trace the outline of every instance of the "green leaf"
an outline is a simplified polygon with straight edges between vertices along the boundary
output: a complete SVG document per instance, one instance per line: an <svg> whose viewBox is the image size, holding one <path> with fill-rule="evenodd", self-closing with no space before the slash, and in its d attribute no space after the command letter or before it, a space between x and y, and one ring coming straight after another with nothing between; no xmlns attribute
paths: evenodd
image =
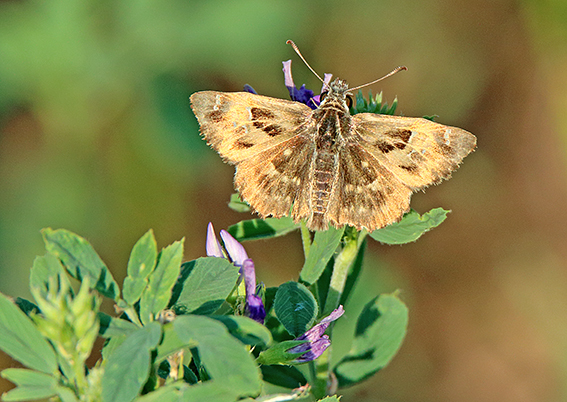
<svg viewBox="0 0 567 402"><path fill-rule="evenodd" d="M339 229L330 226L329 229L325 231L320 231L316 232L304 265L301 271L300 276L301 280L309 284L314 284L323 272L329 260L331 259L340 243L344 231L344 227Z"/></svg>
<svg viewBox="0 0 567 402"><path fill-rule="evenodd" d="M78 402L78 400L74 392L69 388L61 386L57 386L57 396L60 398L61 402Z"/></svg>
<svg viewBox="0 0 567 402"><path fill-rule="evenodd" d="M370 237L382 243L389 244L404 244L415 241L426 232L440 225L445 220L447 215L450 211L439 208L435 208L421 216L413 210L403 216L401 221L370 233Z"/></svg>
<svg viewBox="0 0 567 402"><path fill-rule="evenodd" d="M229 227L228 231L236 240L241 241L264 239L286 235L288 233L299 228L299 224L294 223L290 217L282 217L280 218L273 218L259 219L245 220Z"/></svg>
<svg viewBox="0 0 567 402"><path fill-rule="evenodd" d="M157 256L157 247L153 231L150 229L137 241L132 250L128 263L127 271L128 275L125 279L123 285L123 300L131 306L139 300L148 283L148 277L155 267Z"/></svg>
<svg viewBox="0 0 567 402"><path fill-rule="evenodd" d="M222 258L212 257L203 257L183 264L183 271L173 296L173 308L177 311L184 313L191 313L204 315L213 313L221 306L233 289L239 276L239 269L227 260Z"/></svg>
<svg viewBox="0 0 567 402"><path fill-rule="evenodd" d="M234 399L244 396L255 396L260 392L262 385L260 371L251 355L246 349L244 345L230 335L224 325L208 317L192 315L178 316L173 322L173 326L178 338L187 345L196 344L201 361L210 377L210 381L193 386L189 390L191 397L186 400L212 400L210 399L201 399L205 396L217 397L217 392L221 395L233 395Z"/></svg>
<svg viewBox="0 0 567 402"><path fill-rule="evenodd" d="M50 374L57 372L57 362L55 353L48 342L44 338L36 327L28 317L4 295L0 293L0 349L24 365L35 370Z"/></svg>
<svg viewBox="0 0 567 402"><path fill-rule="evenodd" d="M280 365L262 365L261 368L263 380L271 384L290 389L295 389L307 384L307 381L303 374L294 366Z"/></svg>
<svg viewBox="0 0 567 402"><path fill-rule="evenodd" d="M126 320L108 315L102 312L99 312L98 315L100 325L99 328L99 335L103 337L108 338L114 337L122 335L128 335L139 328L138 326L131 322Z"/></svg>
<svg viewBox="0 0 567 402"><path fill-rule="evenodd" d="M278 319L284 326L289 333L295 337L300 336L310 328L318 315L318 306L311 292L302 284L292 281L281 284L277 291L274 303L274 310Z"/></svg>
<svg viewBox="0 0 567 402"><path fill-rule="evenodd" d="M290 353L287 351L292 348L308 342L308 340L290 340L277 343L272 347L260 353L257 359L257 362L262 365L276 365L283 364L288 365L293 364L293 362L304 354L308 352L307 350L302 352Z"/></svg>
<svg viewBox="0 0 567 402"><path fill-rule="evenodd" d="M13 389L2 396L2 401L27 401L39 399L48 398L57 394L57 388L58 382L57 378L51 375L36 371L25 369L21 369L9 368L1 372L2 377L16 384L17 388Z"/></svg>
<svg viewBox="0 0 567 402"><path fill-rule="evenodd" d="M384 294L368 303L364 308L358 319L353 344L350 351L334 368L340 387L350 386L369 377L387 365L398 351L406 334L408 319L408 310L404 303L394 294Z"/></svg>
<svg viewBox="0 0 567 402"><path fill-rule="evenodd" d="M270 331L263 325L248 317L240 316L213 316L210 317L221 322L228 330L231 335L246 345L257 346L264 348L269 346L272 342L272 337Z"/></svg>
<svg viewBox="0 0 567 402"><path fill-rule="evenodd" d="M39 314L40 312L39 308L33 303L25 299L18 297L16 297L14 301L15 305L29 317L33 314Z"/></svg>
<svg viewBox="0 0 567 402"><path fill-rule="evenodd" d="M185 390L190 387L186 384L180 383L173 383L161 387L158 389L135 399L135 402L184 402L185 400L183 397Z"/></svg>
<svg viewBox="0 0 567 402"><path fill-rule="evenodd" d="M251 209L249 205L249 204L242 200L239 194L237 193L232 193L230 199L228 206L233 210L237 212L249 212Z"/></svg>
<svg viewBox="0 0 567 402"><path fill-rule="evenodd" d="M161 311L166 308L171 297L173 287L179 275L181 263L183 256L183 247L184 239L177 241L163 249L161 253L156 267L149 277L149 284L145 289L140 301L140 318L144 324L149 322Z"/></svg>
<svg viewBox="0 0 567 402"><path fill-rule="evenodd" d="M334 396L328 396L322 399L318 400L318 402L340 402L341 399L342 398L336 395L332 395Z"/></svg>
<svg viewBox="0 0 567 402"><path fill-rule="evenodd" d="M90 279L91 286L103 295L112 299L117 300L119 296L119 289L110 272L93 248L85 239L69 231L61 229L57 230L47 228L42 230L42 233L47 250L59 258L68 271L75 279L80 280L86 277Z"/></svg>
<svg viewBox="0 0 567 402"><path fill-rule="evenodd" d="M136 397L147 380L150 369L150 357L151 352L157 345L161 337L161 326L156 322L152 322L130 334L122 344L118 346L108 358L106 362L105 370L101 380L102 390L102 398L103 402L117 402L130 401Z"/></svg>
<svg viewBox="0 0 567 402"><path fill-rule="evenodd" d="M54 254L46 253L46 256L39 256L35 258L30 274L30 287L37 289L42 297L47 297L48 289L50 278L58 278L67 282L66 289L72 289L68 277L65 272L65 269L59 260Z"/></svg>

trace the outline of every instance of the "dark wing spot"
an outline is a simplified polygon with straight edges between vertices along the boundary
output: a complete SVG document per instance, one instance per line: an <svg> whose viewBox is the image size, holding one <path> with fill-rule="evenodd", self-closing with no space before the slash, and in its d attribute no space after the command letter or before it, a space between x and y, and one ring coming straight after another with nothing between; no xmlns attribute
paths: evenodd
<svg viewBox="0 0 567 402"><path fill-rule="evenodd" d="M234 145L234 148L237 149L247 149L254 146L254 145L255 144L240 140L237 140Z"/></svg>
<svg viewBox="0 0 567 402"><path fill-rule="evenodd" d="M396 129L385 133L385 135L389 136L396 139L399 139L405 143L407 143L412 134L411 130L405 129Z"/></svg>
<svg viewBox="0 0 567 402"><path fill-rule="evenodd" d="M262 128L269 136L273 137L279 135L283 132L282 128L274 124L271 124ZM257 122L253 123L256 124Z"/></svg>
<svg viewBox="0 0 567 402"><path fill-rule="evenodd" d="M419 169L417 165L399 165L399 167L405 170L410 173L415 174L416 174Z"/></svg>
<svg viewBox="0 0 567 402"><path fill-rule="evenodd" d="M266 120L275 118L275 115L270 111L269 110L256 107L252 107L250 110L252 118L252 120L261 120L259 119Z"/></svg>
<svg viewBox="0 0 567 402"><path fill-rule="evenodd" d="M385 196L383 192L379 190L377 190L374 199L375 201L378 206L381 205L385 204Z"/></svg>
<svg viewBox="0 0 567 402"><path fill-rule="evenodd" d="M374 145L383 153L385 154L395 149L395 148L396 147L389 143L381 141L377 141Z"/></svg>
<svg viewBox="0 0 567 402"><path fill-rule="evenodd" d="M219 110L214 110L207 115L207 118L211 120L213 123L217 123L223 120L223 112Z"/></svg>
<svg viewBox="0 0 567 402"><path fill-rule="evenodd" d="M401 150L402 150L406 147L406 143L401 142L397 142L393 145L395 145L395 147Z"/></svg>
<svg viewBox="0 0 567 402"><path fill-rule="evenodd" d="M253 124L254 127L259 129L263 129L265 125L264 123L258 121L254 121Z"/></svg>
<svg viewBox="0 0 567 402"><path fill-rule="evenodd" d="M439 146L442 153L442 154L447 155L452 155L454 152L453 148L443 143L442 142Z"/></svg>

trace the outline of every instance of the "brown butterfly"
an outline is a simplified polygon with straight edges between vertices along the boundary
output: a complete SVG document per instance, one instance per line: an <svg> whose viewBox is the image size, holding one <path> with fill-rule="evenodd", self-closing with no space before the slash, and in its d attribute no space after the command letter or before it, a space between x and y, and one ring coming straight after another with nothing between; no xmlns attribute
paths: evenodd
<svg viewBox="0 0 567 402"><path fill-rule="evenodd" d="M400 220L409 207L412 193L448 178L465 156L476 147L476 137L465 130L436 123L426 119L365 113L351 115L347 105L348 85L338 78L328 85L328 92L317 109L313 110L304 104L245 92L229 93L206 91L194 93L191 97L192 107L201 127L201 132L207 143L219 153L224 160L236 166L235 186L242 198L262 217L291 215L294 221L305 220L309 230L326 230L330 224L336 227L348 225L373 231ZM303 57L293 42L288 41L304 61ZM406 67L400 67L382 79Z"/></svg>

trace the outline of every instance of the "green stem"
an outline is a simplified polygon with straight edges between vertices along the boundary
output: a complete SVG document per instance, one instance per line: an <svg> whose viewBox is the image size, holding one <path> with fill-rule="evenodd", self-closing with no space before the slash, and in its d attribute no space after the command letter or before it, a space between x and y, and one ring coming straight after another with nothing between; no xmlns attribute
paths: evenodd
<svg viewBox="0 0 567 402"><path fill-rule="evenodd" d="M336 257L327 297L324 310L323 315L327 315L337 308L343 292L350 268L354 262L358 253L360 247L367 234L368 233L364 230L360 232L355 232L353 231L351 236L347 236L344 247Z"/></svg>
<svg viewBox="0 0 567 402"><path fill-rule="evenodd" d="M302 219L300 227L301 231L302 242L304 253L305 258L306 260L309 253L311 245L311 236L309 231L304 221Z"/></svg>
<svg viewBox="0 0 567 402"><path fill-rule="evenodd" d="M330 314L333 310L337 308L344 290L346 282L350 269L355 261L361 246L367 234L366 230L359 232L347 228L344 244L341 251L336 256L324 309L323 316ZM312 383L312 393L317 399L322 398L330 392L329 388L330 384L330 364L332 349L332 344L314 363L315 367L311 370L315 372L315 379ZM328 333L331 339L334 325L331 324Z"/></svg>

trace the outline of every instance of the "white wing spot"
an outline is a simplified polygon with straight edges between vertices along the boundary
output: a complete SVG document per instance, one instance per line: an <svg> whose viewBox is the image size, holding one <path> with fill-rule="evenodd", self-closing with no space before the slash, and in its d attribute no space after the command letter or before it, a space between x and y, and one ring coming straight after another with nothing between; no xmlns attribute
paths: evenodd
<svg viewBox="0 0 567 402"><path fill-rule="evenodd" d="M449 145L449 141L451 132L451 129L447 129L444 134L444 143L445 145Z"/></svg>
<svg viewBox="0 0 567 402"><path fill-rule="evenodd" d="M213 106L213 110L215 111L219 110L219 107L221 103L221 95L216 95L215 100L215 105Z"/></svg>
<svg viewBox="0 0 567 402"><path fill-rule="evenodd" d="M288 148L284 150L283 155L286 156L286 157L291 155L293 151L291 148Z"/></svg>

